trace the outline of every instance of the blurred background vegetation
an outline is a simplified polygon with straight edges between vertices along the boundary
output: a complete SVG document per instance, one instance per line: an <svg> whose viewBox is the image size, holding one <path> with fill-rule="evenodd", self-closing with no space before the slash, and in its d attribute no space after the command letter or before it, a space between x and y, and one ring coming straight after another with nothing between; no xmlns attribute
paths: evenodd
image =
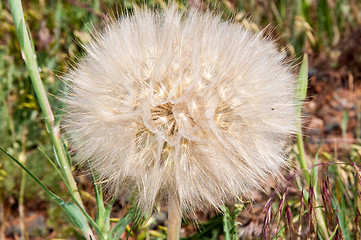
<svg viewBox="0 0 361 240"><path fill-rule="evenodd" d="M203 11L212 10L222 14L223 18L237 22L252 31L257 32L263 29L266 35L276 40L278 45L295 63L296 74L299 60L305 52L309 55L309 70L310 84L308 100L306 104L305 139L309 165L318 164L312 171L313 180L309 183L297 170L297 151L292 156L295 167L288 174L291 183L285 189L269 191L270 195L262 195L254 200L261 202L247 208L231 208L230 215L239 222L238 231L246 239L274 238L289 239L299 236L311 238L360 239L361 204L360 199L360 139L361 21L361 0L225 0L221 1L201 0L175 0L180 9L195 7ZM77 58L84 53L78 42L86 43L95 29L101 29L107 17L120 15L144 4L151 8L165 8L168 1L158 0L143 1L89 0L23 0L25 18L33 39L43 82L49 94L49 99L59 122L61 105L56 98L62 85L59 78ZM0 0L0 146L20 160L55 192L61 196L65 188L39 149L54 159L52 146L23 60L9 8L5 0ZM80 238L74 230L67 225L58 207L24 174L4 154L0 154L0 239L18 239L23 221L30 239ZM200 215L199 219L204 220L203 235L193 235L195 227L190 222L183 225L182 236L188 236L192 239L219 239L223 237L222 217ZM131 236L137 239L164 239L164 216L159 215L154 220ZM78 171L76 177L86 205L95 214L95 203L93 191L89 178ZM320 113L323 105L339 109L335 112ZM336 116L331 124L328 119L331 113ZM121 212L120 207L114 209L114 217ZM336 89L344 89L341 93Z"/></svg>

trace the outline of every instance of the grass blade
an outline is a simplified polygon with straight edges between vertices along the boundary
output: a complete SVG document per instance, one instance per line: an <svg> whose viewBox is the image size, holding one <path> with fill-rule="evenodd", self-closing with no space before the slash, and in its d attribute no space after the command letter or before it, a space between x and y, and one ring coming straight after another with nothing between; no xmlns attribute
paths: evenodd
<svg viewBox="0 0 361 240"><path fill-rule="evenodd" d="M135 211L129 211L124 217L119 220L109 233L107 240L118 240L126 228L127 226L134 217L135 213Z"/></svg>
<svg viewBox="0 0 361 240"><path fill-rule="evenodd" d="M60 204L63 200L57 196L57 195L52 192L27 168L19 161L5 150L4 149L0 147L0 150L4 153L11 159L19 166L35 181L48 195L54 199L57 204Z"/></svg>

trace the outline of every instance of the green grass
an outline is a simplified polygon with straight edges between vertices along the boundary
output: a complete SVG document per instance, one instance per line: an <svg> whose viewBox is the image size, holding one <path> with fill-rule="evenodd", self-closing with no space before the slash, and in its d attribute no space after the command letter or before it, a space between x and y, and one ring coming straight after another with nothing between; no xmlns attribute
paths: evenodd
<svg viewBox="0 0 361 240"><path fill-rule="evenodd" d="M360 172L361 146L353 145L341 153L320 153L318 157L305 153L312 160L306 163L306 156L301 156L303 147L299 146L292 158L299 159L300 170L308 166L309 177L301 171L296 172L289 178L289 184L282 189L274 191L265 207L266 215L263 235L256 238L279 239L292 239L300 235L313 239L359 239L361 222L361 176ZM46 159L42 151L51 159L55 159L51 140L55 138L46 130L51 128L51 124L46 127L43 102L33 85L23 60L17 35L7 3L0 1L0 50L0 147L22 162L36 176L61 198L67 201L71 200L64 184L59 184L60 178L52 165ZM224 18L236 21L253 31L266 28L266 32L276 39L279 46L293 58L301 57L305 51L310 52L315 56L322 53L336 61L333 57L336 51L334 47L360 23L361 2L341 0L329 1L293 0L266 1L262 4L255 0L239 0L236 5L229 1L208 1L202 2L202 9L210 9L221 13ZM40 1L31 0L23 2L24 14L35 48L41 80L55 116L54 127L60 122L59 102L54 96L58 95L62 84L58 77L67 71L69 65L84 53L77 42L86 42L90 33L103 26L102 12L121 14L141 5L144 1L73 1L85 3L81 7L63 0ZM13 164L5 154L0 154L0 206L7 209L11 198L17 202L47 202L48 225L54 228L58 237L65 237L77 234L64 223L63 214L47 194L34 186L28 175L22 175L18 167ZM241 209L229 207L224 216L216 215L199 225L200 232L192 235L187 239L218 239L221 235L228 239L236 239L237 217ZM166 231L162 225L150 230L150 223L158 224L151 218L149 223L138 229L134 227L131 235L139 239L165 239ZM161 0L145 1L148 7L163 8L167 3ZM95 222L101 227L100 231L108 232L109 223L104 218ZM344 137L347 126L347 112L345 112L342 127ZM187 1L177 1L179 8L187 9ZM81 182L79 190L89 190L85 182ZM58 141L56 153L61 151L62 145ZM108 214L105 206L99 210L104 214ZM86 204L94 206L91 200L86 200ZM5 217L5 213L0 211L0 219ZM68 205L63 208L74 208L74 205ZM95 219L95 213L90 213L91 218ZM295 160L296 168L299 163Z"/></svg>

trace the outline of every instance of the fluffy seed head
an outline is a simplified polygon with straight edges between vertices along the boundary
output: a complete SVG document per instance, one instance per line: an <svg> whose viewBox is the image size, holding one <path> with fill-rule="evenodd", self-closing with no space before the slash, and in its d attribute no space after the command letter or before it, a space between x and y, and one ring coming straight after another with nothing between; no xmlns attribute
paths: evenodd
<svg viewBox="0 0 361 240"><path fill-rule="evenodd" d="M253 189L257 188L271 176L278 176L280 168L286 163L283 151L286 141L295 130L296 122L294 79L284 61L283 55L279 53L273 43L262 38L261 34L253 35L235 23L223 22L217 17L210 14L193 11L187 14L179 13L173 7L160 13L141 10L110 24L85 47L87 55L64 77L70 88L66 95L67 110L65 127L80 160L88 161L91 168L120 196L133 198L141 209L149 212L156 204L164 204L169 194L177 195L183 212L201 209L217 208L226 202L248 196Z"/></svg>

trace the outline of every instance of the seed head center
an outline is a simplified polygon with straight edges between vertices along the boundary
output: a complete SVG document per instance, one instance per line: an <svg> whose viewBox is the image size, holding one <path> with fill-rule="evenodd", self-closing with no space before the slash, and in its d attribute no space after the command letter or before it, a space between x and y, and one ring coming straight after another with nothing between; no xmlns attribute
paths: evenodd
<svg viewBox="0 0 361 240"><path fill-rule="evenodd" d="M159 105L154 107L151 107L151 113L152 119L156 127L159 131L163 132L164 135L168 137L173 137L178 131L178 129L176 121L173 114L173 108L174 104L170 103L166 103L166 104Z"/></svg>

